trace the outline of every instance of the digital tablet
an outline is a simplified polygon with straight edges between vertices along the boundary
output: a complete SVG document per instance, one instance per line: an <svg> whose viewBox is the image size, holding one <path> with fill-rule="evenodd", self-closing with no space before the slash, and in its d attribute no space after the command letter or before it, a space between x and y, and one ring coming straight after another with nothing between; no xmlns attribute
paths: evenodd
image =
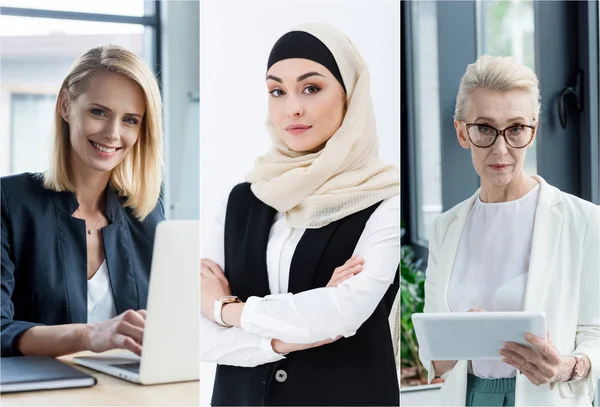
<svg viewBox="0 0 600 407"><path fill-rule="evenodd" d="M451 313L418 313L411 315L418 341L420 357L425 360L466 360L489 359L503 359L498 350L504 347L505 340L528 346L532 346L523 338L527 332L546 339L546 322L544 313L518 312L453 312Z"/></svg>

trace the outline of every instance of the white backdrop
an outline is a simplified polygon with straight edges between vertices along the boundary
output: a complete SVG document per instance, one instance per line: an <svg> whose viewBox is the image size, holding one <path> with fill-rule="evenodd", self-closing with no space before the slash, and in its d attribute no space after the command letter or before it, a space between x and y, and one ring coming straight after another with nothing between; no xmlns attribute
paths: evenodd
<svg viewBox="0 0 600 407"><path fill-rule="evenodd" d="M202 0L200 6L200 73L201 211L200 215L203 240L210 239L209 233L218 209L233 186L243 180L245 175L252 167L255 158L268 150L270 143L264 124L267 112L267 92L265 84L266 64L271 47L280 36L298 24L320 22L329 24L346 33L360 51L371 72L371 88L382 159L399 167L400 161L400 5L398 0L342 1L290 1L266 2L221 0L217 1ZM202 363L201 374L201 406L209 406L214 376L214 364Z"/></svg>

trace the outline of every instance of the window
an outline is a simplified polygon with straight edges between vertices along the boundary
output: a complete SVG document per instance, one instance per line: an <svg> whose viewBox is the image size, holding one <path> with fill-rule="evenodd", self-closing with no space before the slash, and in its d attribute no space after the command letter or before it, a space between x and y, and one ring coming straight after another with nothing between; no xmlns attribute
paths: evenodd
<svg viewBox="0 0 600 407"><path fill-rule="evenodd" d="M121 1L116 8L114 2L95 2L64 0L53 0L51 3L46 0L27 0L26 2L22 0L2 0L3 7L23 7L25 5L28 9L37 10L50 8L56 11L79 12L101 14L105 14L129 16L142 16L146 15L145 0L133 0Z"/></svg>
<svg viewBox="0 0 600 407"><path fill-rule="evenodd" d="M442 212L441 159L441 137L439 103L438 63L437 46L437 17L436 2L412 2L412 37L413 41L412 48L414 54L411 67L413 84L414 106L413 116L414 120L414 168L416 168L412 181L414 188L410 194L414 197L413 206L416 210L416 234L413 232L413 240L420 242L428 242L428 236L434 218Z"/></svg>
<svg viewBox="0 0 600 407"><path fill-rule="evenodd" d="M10 173L37 172L46 170L49 164L51 144L51 125L45 126L39 126L43 123L52 123L54 106L56 98L54 94L45 95L35 94L26 94L12 93L10 105L11 114L10 121L12 125L10 130L11 138L9 143L2 145L10 148Z"/></svg>
<svg viewBox="0 0 600 407"><path fill-rule="evenodd" d="M156 35L158 25L153 1L135 0L121 2L116 16L114 4L98 2L55 1L51 3L33 0L26 3L29 8L17 8L24 2L4 0L0 13L0 34L2 38L0 58L0 99L7 108L1 113L0 140L2 146L1 175L47 170L53 124L53 115L57 93L68 70L76 58L87 49L100 44L115 44L123 46L146 59L151 66L157 66L158 46ZM54 10L43 10L51 6Z"/></svg>
<svg viewBox="0 0 600 407"><path fill-rule="evenodd" d="M511 56L535 70L534 2L530 0L478 0L473 4L474 14L458 13L466 24L475 28L477 53L458 68L449 69L441 67L446 63L454 63L465 55L455 56L445 48L440 48L439 39L447 34L438 33L440 21L440 2L426 1L411 2L409 6L411 17L410 37L409 80L412 93L412 110L409 114L411 139L410 154L410 204L412 216L411 241L426 247L433 219L443 211L469 196L461 192L449 197L444 190L442 181L444 161L446 166L452 166L454 156L462 154L447 147L456 142L451 123L454 103L460 79L468 63L472 63L479 55ZM524 167L527 174L532 175L537 174L537 141L528 149ZM441 108L441 77L446 78L446 91L452 94L443 98L445 107L442 115ZM460 180L451 179L450 174L446 174L446 185L452 185ZM546 112L543 107L541 120L545 119ZM463 153L461 160L467 162Z"/></svg>
<svg viewBox="0 0 600 407"><path fill-rule="evenodd" d="M532 0L477 0L478 12L477 30L478 34L478 55L511 56L521 63L535 71L534 4ZM536 141L527 150L524 168L527 175L537 175L537 166ZM542 109L540 120L544 120L544 109Z"/></svg>

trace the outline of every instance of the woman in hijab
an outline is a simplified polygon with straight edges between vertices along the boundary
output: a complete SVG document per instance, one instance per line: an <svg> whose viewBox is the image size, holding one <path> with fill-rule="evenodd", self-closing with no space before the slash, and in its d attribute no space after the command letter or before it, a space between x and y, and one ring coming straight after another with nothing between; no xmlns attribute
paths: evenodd
<svg viewBox="0 0 600 407"><path fill-rule="evenodd" d="M202 309L203 313L202 360L218 362L212 405L399 405L399 383L388 319L399 285L398 265L400 256L399 172L396 167L384 164L378 157L378 145L369 90L369 73L358 51L345 35L328 26L316 24L302 26L282 36L274 46L269 56L266 79L269 96L269 116L267 125L273 144L268 154L258 158L246 181L234 188L220 214L212 238L216 245L205 249L202 265Z"/></svg>

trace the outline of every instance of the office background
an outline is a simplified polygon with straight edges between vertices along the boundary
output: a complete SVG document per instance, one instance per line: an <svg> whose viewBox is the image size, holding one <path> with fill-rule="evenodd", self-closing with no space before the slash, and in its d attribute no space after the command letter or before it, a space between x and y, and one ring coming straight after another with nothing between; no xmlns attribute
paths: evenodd
<svg viewBox="0 0 600 407"><path fill-rule="evenodd" d="M24 172L44 171L48 167L53 113L57 92L70 66L81 53L94 46L109 43L123 46L144 58L150 65L158 78L162 93L164 107L165 157L166 168L164 186L167 217L174 219L199 219L199 122L198 118L199 66L199 3L195 1L171 1L137 0L102 2L23 0L2 0L0 14L0 99L2 103L0 114L1 174L6 175Z"/></svg>
<svg viewBox="0 0 600 407"><path fill-rule="evenodd" d="M414 252L414 258L406 264L425 271L429 231L434 218L472 195L479 186L479 179L472 165L470 151L461 149L457 141L452 117L459 84L468 64L473 62L482 54L513 56L536 72L540 81L542 108L537 140L527 153L525 167L527 174L537 174L562 190L600 205L599 154L599 32L600 20L597 1L474 0L468 1L424 1L401 2L402 24L402 115L401 160L402 216L406 232L403 237L404 250ZM417 386L419 391L403 390L402 402L414 405L437 405L431 389ZM579 101L571 95L561 100L567 112L566 123L561 123L558 113L561 93L572 86L579 94ZM410 274L418 279L425 277L412 270ZM411 304L404 311L417 309ZM403 285L412 285L403 278ZM410 352L404 353L410 360Z"/></svg>
<svg viewBox="0 0 600 407"><path fill-rule="evenodd" d="M200 108L201 130L201 177L202 193L201 209L202 233L205 241L211 238L210 233L218 208L222 205L232 187L243 180L246 173L252 168L255 158L270 149L270 139L265 127L268 109L268 95L265 83L266 68L269 52L277 39L298 24L312 22L327 23L346 33L362 54L371 72L371 92L380 144L379 149L381 159L399 166L400 132L400 3L396 0L370 1L339 1L317 2L299 0L271 2L222 0L200 2L200 79L201 95ZM214 364L201 363L201 405L209 406L214 376Z"/></svg>

